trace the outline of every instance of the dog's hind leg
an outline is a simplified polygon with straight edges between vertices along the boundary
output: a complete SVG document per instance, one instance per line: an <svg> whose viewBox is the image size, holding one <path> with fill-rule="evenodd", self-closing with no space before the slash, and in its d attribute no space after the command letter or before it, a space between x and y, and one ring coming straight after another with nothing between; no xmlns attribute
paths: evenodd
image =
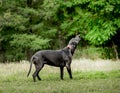
<svg viewBox="0 0 120 93"><path fill-rule="evenodd" d="M42 80L41 79L39 76L39 72L37 75L38 80Z"/></svg>
<svg viewBox="0 0 120 93"><path fill-rule="evenodd" d="M35 63L36 70L33 74L33 79L35 83L36 79L36 75L39 81L40 80L42 79L39 77L39 73L42 68L43 68L44 64L38 64L40 65L36 64Z"/></svg>
<svg viewBox="0 0 120 93"><path fill-rule="evenodd" d="M44 65L43 63L40 67L38 72L37 75L38 80L42 80L41 79L39 75L39 73L44 66Z"/></svg>

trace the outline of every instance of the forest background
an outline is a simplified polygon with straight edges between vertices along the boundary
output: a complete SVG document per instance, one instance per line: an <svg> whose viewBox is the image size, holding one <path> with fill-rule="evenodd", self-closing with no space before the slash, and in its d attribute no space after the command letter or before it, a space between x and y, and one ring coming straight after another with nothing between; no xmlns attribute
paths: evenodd
<svg viewBox="0 0 120 93"><path fill-rule="evenodd" d="M80 35L82 39L79 44L76 52L74 57L77 58L83 58L81 57L95 59L101 58L106 59L119 59L120 57L120 4L120 0L0 0L0 62L18 62L21 60L29 60L32 54L36 51L44 49L59 49L65 47L70 39L76 35L76 34L80 34Z"/></svg>

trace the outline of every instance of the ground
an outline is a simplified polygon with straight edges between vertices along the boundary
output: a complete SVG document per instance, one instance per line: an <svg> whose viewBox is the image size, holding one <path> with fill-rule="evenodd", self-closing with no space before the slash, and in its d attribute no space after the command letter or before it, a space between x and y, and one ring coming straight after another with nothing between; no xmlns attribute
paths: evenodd
<svg viewBox="0 0 120 93"><path fill-rule="evenodd" d="M29 77L27 79L27 73L29 69L29 62L23 61L19 63L14 63L0 64L0 93L120 93L120 61L104 60L94 60L84 59L81 59L77 60L73 60L72 64L71 64L73 75L73 80L69 79L68 73L67 72L65 68L64 79L65 80L60 80L59 72L59 68L57 68L49 66L45 66L41 72L40 74L42 79L42 81L33 82L32 75L32 74L34 71L34 67L33 65L32 71Z"/></svg>

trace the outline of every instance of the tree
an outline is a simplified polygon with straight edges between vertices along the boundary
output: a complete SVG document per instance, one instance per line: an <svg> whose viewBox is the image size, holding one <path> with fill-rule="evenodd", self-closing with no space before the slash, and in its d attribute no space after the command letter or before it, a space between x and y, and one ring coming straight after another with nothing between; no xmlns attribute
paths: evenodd
<svg viewBox="0 0 120 93"><path fill-rule="evenodd" d="M102 0L96 0L98 1L90 0L76 0L70 1L72 0L68 0L64 2L62 6L63 6L64 10L64 16L66 17L65 21L62 22L61 28L66 31L66 30L69 31L68 34L72 34L76 32L74 31L79 31L81 33L85 35L85 36L86 37L82 36L87 40L92 44L96 45L100 45L106 43L106 41L110 40L116 33L120 28L120 19L119 14L120 8L120 1L116 0L106 0L108 1Z"/></svg>
<svg viewBox="0 0 120 93"><path fill-rule="evenodd" d="M5 0L2 1L1 9L1 13L0 18L1 22L0 27L1 45L1 49L4 56L4 57L3 61L7 61L7 60L11 61L20 60L27 57L28 59L31 55L31 51L35 51L35 50L47 48L49 47L49 42L51 40L46 37L47 38L43 38L42 36L39 36L40 33L37 32L40 27L41 19L39 16L41 16L39 10L35 7L34 6L39 4L35 1L33 3L33 0L27 0L27 2L26 2L23 0L13 0L11 1ZM41 2L38 3L41 4ZM39 24L39 28L38 26ZM41 31L42 33L42 30Z"/></svg>
<svg viewBox="0 0 120 93"><path fill-rule="evenodd" d="M14 61L29 58L33 52L38 50L41 49L46 49L48 48L55 49L64 47L66 43L69 39L72 36L78 33L80 33L81 36L87 43L88 44L97 46L106 45L109 43L111 43L116 53L116 55L118 55L117 51L118 51L116 46L120 46L119 42L116 42L118 38L119 34L120 26L120 1L118 0L64 0L1 0L0 3L0 51L4 60Z"/></svg>
<svg viewBox="0 0 120 93"><path fill-rule="evenodd" d="M68 1L63 0L57 1L59 0L54 0L48 1L50 0L44 0L43 6L46 12L45 17L47 19L49 19L57 23L58 26L61 31L62 35L63 35L66 37L70 36L78 32L82 34L81 35L84 39L88 40L90 44L96 45L100 45L104 44L112 38L120 28L120 19L119 14L120 8L120 1L118 0L106 0L108 1L102 0L96 0L98 1L90 0L66 0Z"/></svg>
<svg viewBox="0 0 120 93"><path fill-rule="evenodd" d="M44 8L46 5L48 11L47 12L46 14L47 18L58 22L56 22L58 26L57 30L61 32L61 36L64 36L64 38L69 38L69 36L73 35L76 33L80 33L82 38L86 40L89 44L97 46L106 45L110 40L112 45L114 41L112 40L115 35L116 37L116 33L117 35L120 28L120 12L119 14L120 8L120 1L118 0L96 0L98 1L90 0L63 0L57 1L59 0L54 0L50 2L49 0L45 0L43 1L48 2L50 3L45 4ZM118 55L115 48L114 46L114 50L116 54L117 55ZM119 44L118 42L117 44ZM119 57L115 57L117 58ZM53 11L54 10L56 11ZM52 12L49 12L50 11Z"/></svg>

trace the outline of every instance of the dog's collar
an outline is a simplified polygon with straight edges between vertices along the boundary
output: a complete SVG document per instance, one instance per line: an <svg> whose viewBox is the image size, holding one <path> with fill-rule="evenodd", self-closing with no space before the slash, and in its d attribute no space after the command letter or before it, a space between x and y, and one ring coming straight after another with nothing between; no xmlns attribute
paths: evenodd
<svg viewBox="0 0 120 93"><path fill-rule="evenodd" d="M70 45L68 45L67 48L72 49L72 46Z"/></svg>

